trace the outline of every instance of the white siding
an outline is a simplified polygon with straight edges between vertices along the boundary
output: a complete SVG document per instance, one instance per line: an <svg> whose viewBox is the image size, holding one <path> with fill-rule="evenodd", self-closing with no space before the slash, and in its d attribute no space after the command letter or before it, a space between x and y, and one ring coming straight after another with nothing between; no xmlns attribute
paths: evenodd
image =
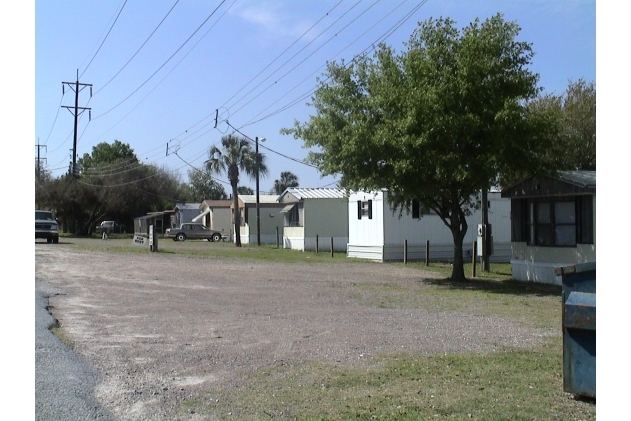
<svg viewBox="0 0 631 421"><path fill-rule="evenodd" d="M388 204L385 191L373 194L360 192L351 194L349 200L349 236L348 257L356 257L380 261L403 260L404 244L407 239L408 246L408 260L425 260L426 242L429 240L430 260L453 260L453 238L451 232L439 216L434 214L424 215L419 219L415 219L404 210L400 217L398 211L393 212ZM492 226L494 245L491 261L500 262L507 262L511 259L510 236L510 200L501 198L499 193L492 192L488 195L490 203L489 212L489 222ZM477 238L477 226L481 221L481 211L477 211L467 218L468 229L463 242L463 254L465 259L471 259L472 244ZM373 218L362 217L358 220L357 200L373 200Z"/></svg>

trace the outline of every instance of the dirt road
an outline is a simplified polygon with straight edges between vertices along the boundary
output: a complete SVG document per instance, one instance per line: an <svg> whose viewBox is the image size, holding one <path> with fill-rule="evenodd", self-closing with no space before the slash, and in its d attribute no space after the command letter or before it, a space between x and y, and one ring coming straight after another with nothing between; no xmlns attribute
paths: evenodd
<svg viewBox="0 0 631 421"><path fill-rule="evenodd" d="M180 420L208 419L182 409L183 402L194 399L205 400L209 389L238 387L250 371L281 361L313 360L360 364L367 358L378 354L404 351L437 352L483 352L503 345L530 346L550 332L527 327L502 319L436 310L430 301L423 303L422 288L429 288L418 279L435 275L400 266L363 263L331 264L287 264L229 259L207 259L166 253L138 254L81 251L67 245L36 244L36 277L57 287L64 294L51 297L50 303L68 342L102 374L104 381L96 389L96 398L121 420ZM380 287L387 283L389 288L419 293L420 304L412 308L389 308L380 302Z"/></svg>

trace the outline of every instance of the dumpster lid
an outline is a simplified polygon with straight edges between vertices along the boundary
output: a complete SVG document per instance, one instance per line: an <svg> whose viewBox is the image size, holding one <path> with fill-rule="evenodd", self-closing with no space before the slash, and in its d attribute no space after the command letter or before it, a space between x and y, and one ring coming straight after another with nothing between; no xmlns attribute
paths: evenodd
<svg viewBox="0 0 631 421"><path fill-rule="evenodd" d="M570 266L558 267L554 269L555 275L560 276L567 274L585 272L589 271L596 270L596 261L590 262L573 265Z"/></svg>

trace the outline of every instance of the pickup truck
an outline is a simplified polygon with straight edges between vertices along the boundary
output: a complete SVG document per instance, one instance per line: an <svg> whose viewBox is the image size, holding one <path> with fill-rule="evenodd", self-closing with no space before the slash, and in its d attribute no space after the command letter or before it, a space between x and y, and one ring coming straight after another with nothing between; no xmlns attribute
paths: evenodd
<svg viewBox="0 0 631 421"><path fill-rule="evenodd" d="M35 239L45 238L48 243L58 243L59 240L58 223L51 211L39 210L35 210Z"/></svg>
<svg viewBox="0 0 631 421"><path fill-rule="evenodd" d="M222 233L218 231L212 230L201 224L193 223L184 223L178 228L167 228L164 235L165 238L171 238L175 241L184 241L187 239L199 239L217 242L222 240Z"/></svg>

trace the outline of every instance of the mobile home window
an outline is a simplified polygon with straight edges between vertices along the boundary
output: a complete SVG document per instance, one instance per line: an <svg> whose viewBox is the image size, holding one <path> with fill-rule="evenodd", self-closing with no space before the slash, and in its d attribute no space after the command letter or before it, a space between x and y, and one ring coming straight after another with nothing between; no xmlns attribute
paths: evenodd
<svg viewBox="0 0 631 421"><path fill-rule="evenodd" d="M372 200L367 200L369 201L359 201L357 202L358 206L358 219L362 219L363 216L368 216L369 219L372 219Z"/></svg>
<svg viewBox="0 0 631 421"><path fill-rule="evenodd" d="M530 245L549 247L571 247L579 244L593 244L593 198L589 195L554 199L513 199L511 205L511 238L513 242L526 242Z"/></svg>

